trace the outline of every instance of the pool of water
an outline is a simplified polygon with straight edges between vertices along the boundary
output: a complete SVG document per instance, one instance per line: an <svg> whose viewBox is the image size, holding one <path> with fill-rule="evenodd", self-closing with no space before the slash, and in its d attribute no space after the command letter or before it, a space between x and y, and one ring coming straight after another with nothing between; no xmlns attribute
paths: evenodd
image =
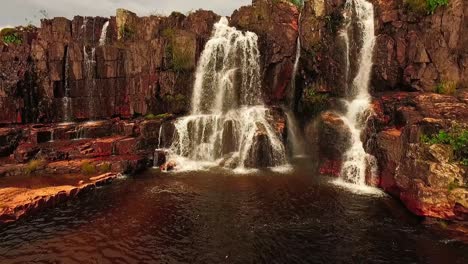
<svg viewBox="0 0 468 264"><path fill-rule="evenodd" d="M0 229L0 263L344 263L468 263L468 245L458 242L425 227L395 200L386 196L367 195L354 193L329 182L331 180L311 175L305 169L285 174L270 172L257 173L250 175L234 175L224 171L215 170L208 172L165 174L151 170L135 178L126 178L88 194L76 200Z"/></svg>

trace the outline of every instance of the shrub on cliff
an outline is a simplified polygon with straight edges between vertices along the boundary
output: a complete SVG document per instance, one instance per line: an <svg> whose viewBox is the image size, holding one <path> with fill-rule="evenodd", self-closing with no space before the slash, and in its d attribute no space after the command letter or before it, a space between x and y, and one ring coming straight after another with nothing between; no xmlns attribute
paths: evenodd
<svg viewBox="0 0 468 264"><path fill-rule="evenodd" d="M468 166L468 130L456 127L455 127L447 131L442 130L437 134L429 136L424 134L421 139L423 143L428 144L442 144L449 145L453 148L455 156L456 161L459 161L462 165Z"/></svg>
<svg viewBox="0 0 468 264"><path fill-rule="evenodd" d="M301 0L273 0L273 3L284 2L289 2L295 5L300 8L303 6L303 2L305 1Z"/></svg>
<svg viewBox="0 0 468 264"><path fill-rule="evenodd" d="M46 161L42 159L33 159L35 160L31 160L26 166L24 170L24 173L27 175L33 174L35 172L40 168L46 165Z"/></svg>
<svg viewBox="0 0 468 264"><path fill-rule="evenodd" d="M327 109L328 105L328 94L318 93L316 92L316 88L312 86L307 88L303 91L302 100L302 112L306 113L311 116L315 116L326 109Z"/></svg>
<svg viewBox="0 0 468 264"><path fill-rule="evenodd" d="M21 42L23 42L21 33L16 29L14 28L5 28L0 31L0 38L4 43L9 44L13 44L18 45L23 43Z"/></svg>
<svg viewBox="0 0 468 264"><path fill-rule="evenodd" d="M433 14L437 8L443 6L447 6L449 2L449 0L405 0L405 2L409 7L412 10L416 12L421 13Z"/></svg>
<svg viewBox="0 0 468 264"><path fill-rule="evenodd" d="M86 175L96 174L96 167L94 165L87 161L86 161L81 164L81 172Z"/></svg>
<svg viewBox="0 0 468 264"><path fill-rule="evenodd" d="M435 91L436 93L440 94L451 95L455 93L457 87L457 83L453 81L442 81L436 86Z"/></svg>

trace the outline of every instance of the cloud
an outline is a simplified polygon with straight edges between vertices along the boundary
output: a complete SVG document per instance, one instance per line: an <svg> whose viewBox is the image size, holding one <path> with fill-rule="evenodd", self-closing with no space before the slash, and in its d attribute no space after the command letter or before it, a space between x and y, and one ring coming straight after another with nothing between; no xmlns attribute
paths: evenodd
<svg viewBox="0 0 468 264"><path fill-rule="evenodd" d="M114 15L117 8L126 8L140 15L147 15L153 13L159 13L168 14L173 11L186 12L193 10L202 9L212 10L221 15L230 15L236 9L244 5L250 4L252 0L199 0L195 1L191 0L98 0L24 0L20 1L4 1L0 10L0 25L16 25L25 24L31 22L37 25L43 15L38 12L41 10L46 10L49 17L61 16L71 18L76 15L91 16L102 16L106 17Z"/></svg>

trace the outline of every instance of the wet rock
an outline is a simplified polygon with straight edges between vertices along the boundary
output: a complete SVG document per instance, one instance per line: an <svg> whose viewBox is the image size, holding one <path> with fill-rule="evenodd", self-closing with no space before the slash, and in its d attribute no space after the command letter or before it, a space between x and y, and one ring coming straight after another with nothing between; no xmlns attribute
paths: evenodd
<svg viewBox="0 0 468 264"><path fill-rule="evenodd" d="M228 154L237 150L237 143L236 134L234 130L235 129L233 120L229 120L225 122L224 121L224 125L222 139L222 154L224 155Z"/></svg>
<svg viewBox="0 0 468 264"><path fill-rule="evenodd" d="M177 163L174 161L169 161L165 163L159 168L163 171L166 171L167 172L175 170L177 166Z"/></svg>
<svg viewBox="0 0 468 264"><path fill-rule="evenodd" d="M1 128L0 131L0 157L4 157L8 156L13 153L13 152L18 145L21 138L21 130L13 128Z"/></svg>
<svg viewBox="0 0 468 264"><path fill-rule="evenodd" d="M318 127L319 145L319 152L322 157L333 160L340 160L342 156L350 146L350 132L348 126L344 122L337 114L330 112L326 112L321 115Z"/></svg>
<svg viewBox="0 0 468 264"><path fill-rule="evenodd" d="M153 160L154 158L153 163L154 165L152 166L160 167L164 167L167 161L168 152L166 150L160 149L156 149L154 153Z"/></svg>
<svg viewBox="0 0 468 264"><path fill-rule="evenodd" d="M59 204L74 198L78 195L97 186L108 182L116 178L118 174L111 173L107 173L99 176L90 178L87 182L81 181L79 182L78 186L67 185L36 188L31 189L11 187L0 189L0 202L2 206L0 209L0 226L9 223L16 221L21 218L34 214L45 209L54 207Z"/></svg>
<svg viewBox="0 0 468 264"><path fill-rule="evenodd" d="M256 123L257 131L256 131L253 139L253 143L249 152L248 157L244 165L249 168L264 168L273 166L274 164L273 152L270 140L267 134L267 131L264 125L260 123Z"/></svg>

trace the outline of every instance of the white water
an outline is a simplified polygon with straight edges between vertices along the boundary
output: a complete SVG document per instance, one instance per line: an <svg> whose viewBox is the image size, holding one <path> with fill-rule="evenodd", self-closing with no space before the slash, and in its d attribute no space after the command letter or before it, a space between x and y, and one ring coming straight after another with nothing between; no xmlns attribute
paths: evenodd
<svg viewBox="0 0 468 264"><path fill-rule="evenodd" d="M342 34L346 46L347 66L346 73L350 74L350 40L359 45L358 70L349 92L350 99L346 103L346 113L342 118L346 125L350 128L351 134L351 146L344 156L344 162L341 174L341 182L345 182L360 186L366 186L366 173L375 173L377 169L373 157L366 153L361 138L362 132L365 127L367 119L370 113L370 102L369 85L372 67L373 51L375 42L374 27L374 10L373 6L370 2L363 0L347 0L346 7L350 21L346 26ZM351 34L351 26L356 25L362 39L355 39L355 34Z"/></svg>
<svg viewBox="0 0 468 264"><path fill-rule="evenodd" d="M88 100L88 106L89 114L90 118L96 118L95 99L97 99L95 89L95 82L94 73L96 65L95 55L95 51L96 51L95 47L92 48L90 53L87 52L86 46L83 46L84 62L85 66L86 82L86 89Z"/></svg>
<svg viewBox="0 0 468 264"><path fill-rule="evenodd" d="M299 66L301 55L301 46L300 35L297 39L296 52L296 56L292 74L290 89L291 89L289 97L289 108L285 112L287 120L288 136L288 143L291 148L293 157L300 157L305 155L305 151L302 144L303 140L302 134L298 125L297 120L293 112L294 108L294 104L296 88L296 78ZM300 25L301 18L301 14L299 14L298 23ZM299 29L299 35L300 33L300 27Z"/></svg>
<svg viewBox="0 0 468 264"><path fill-rule="evenodd" d="M286 165L285 149L277 133L270 124L272 117L269 110L263 105L261 89L261 80L259 60L260 55L257 44L258 38L256 34L249 32L242 32L228 26L227 18L222 18L219 22L215 24L213 33L202 54L197 68L193 94L191 115L177 120L175 124L176 136L171 149L170 159L175 160L177 164L177 170L199 170L221 165L228 168L236 168L236 172L243 172L252 165L252 161L260 159L268 159L271 166ZM252 150L256 143L256 134L263 134L269 143L268 151L260 157L256 157Z"/></svg>
<svg viewBox="0 0 468 264"><path fill-rule="evenodd" d="M109 23L109 21L107 21L103 26L103 28L102 28L100 37L99 42L99 46L102 46L106 44L107 39L107 35Z"/></svg>

